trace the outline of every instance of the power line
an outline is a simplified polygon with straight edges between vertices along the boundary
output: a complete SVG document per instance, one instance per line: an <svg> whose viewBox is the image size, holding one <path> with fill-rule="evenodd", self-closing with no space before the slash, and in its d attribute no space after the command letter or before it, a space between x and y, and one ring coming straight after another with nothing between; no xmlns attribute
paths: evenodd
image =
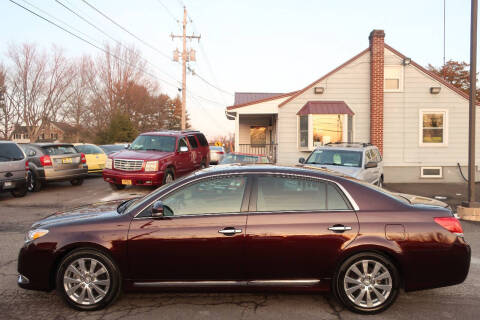
<svg viewBox="0 0 480 320"><path fill-rule="evenodd" d="M66 9L85 22L106 36L113 41L127 50L132 53L136 52L130 48L111 36L99 27L85 18L74 10L70 8L63 3L59 0L55 0L55 1ZM180 83L175 77L164 71L162 69L145 58L141 58L145 61L151 65L170 78L179 83Z"/></svg>
<svg viewBox="0 0 480 320"><path fill-rule="evenodd" d="M146 46L150 48L166 58L170 60L170 56L164 53L157 48L142 39L131 32L111 18L91 4L85 0L82 0L84 3L108 20L127 33L139 41Z"/></svg>
<svg viewBox="0 0 480 320"><path fill-rule="evenodd" d="M207 80L201 76L196 72L189 68L190 71L192 71L194 76L196 76L204 82L210 86L218 90L219 91L231 96L233 96L233 93L229 92L218 87L211 83Z"/></svg>
<svg viewBox="0 0 480 320"><path fill-rule="evenodd" d="M176 23L180 23L179 22L175 16L168 8L168 7L159 0L156 1L166 10L170 17L172 17L172 18Z"/></svg>

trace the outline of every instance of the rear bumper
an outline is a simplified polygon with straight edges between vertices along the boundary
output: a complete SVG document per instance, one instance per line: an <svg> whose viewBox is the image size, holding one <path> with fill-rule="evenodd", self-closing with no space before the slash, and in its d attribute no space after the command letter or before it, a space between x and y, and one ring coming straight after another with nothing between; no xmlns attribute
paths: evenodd
<svg viewBox="0 0 480 320"><path fill-rule="evenodd" d="M64 170L55 170L52 168L38 168L37 172L39 180L44 182L59 181L63 181L86 177L88 170L87 166L83 165L81 168L77 168Z"/></svg>
<svg viewBox="0 0 480 320"><path fill-rule="evenodd" d="M121 180L129 180L131 183L131 185L153 185L151 186L160 185L163 183L164 173L163 171L144 173L146 172L126 172L110 169L104 169L102 174L104 181L115 184L123 184Z"/></svg>
<svg viewBox="0 0 480 320"><path fill-rule="evenodd" d="M19 179L15 179L9 180L7 179L3 181L0 181L0 192L7 192L15 190L22 189L26 188L26 180L25 178L21 178Z"/></svg>

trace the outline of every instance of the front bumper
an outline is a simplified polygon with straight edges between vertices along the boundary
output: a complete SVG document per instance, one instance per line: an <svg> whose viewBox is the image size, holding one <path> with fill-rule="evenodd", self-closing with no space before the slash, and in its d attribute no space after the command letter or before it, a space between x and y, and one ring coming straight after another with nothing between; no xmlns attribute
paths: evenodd
<svg viewBox="0 0 480 320"><path fill-rule="evenodd" d="M34 241L30 243L26 244L19 251L17 270L19 275L17 281L18 286L24 289L47 291L54 289L54 273L50 272L53 270L55 260L54 251L54 247L44 243L40 245L36 245Z"/></svg>
<svg viewBox="0 0 480 320"><path fill-rule="evenodd" d="M164 171L152 172L126 172L113 169L104 169L102 174L104 181L115 184L127 184L126 181L129 181L131 185L142 185L151 186L162 185L164 176Z"/></svg>

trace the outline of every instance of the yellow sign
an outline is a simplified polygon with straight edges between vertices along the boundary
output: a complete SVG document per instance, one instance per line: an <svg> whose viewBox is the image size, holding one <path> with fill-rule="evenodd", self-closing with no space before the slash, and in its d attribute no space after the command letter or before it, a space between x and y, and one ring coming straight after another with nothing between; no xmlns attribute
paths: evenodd
<svg viewBox="0 0 480 320"><path fill-rule="evenodd" d="M222 147L223 145L223 143L219 141L217 141L216 143L215 141L215 146Z"/></svg>

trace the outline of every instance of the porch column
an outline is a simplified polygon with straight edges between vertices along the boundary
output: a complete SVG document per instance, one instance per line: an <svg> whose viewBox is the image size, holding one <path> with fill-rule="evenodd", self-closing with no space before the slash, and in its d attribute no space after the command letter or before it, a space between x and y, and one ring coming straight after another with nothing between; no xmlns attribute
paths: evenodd
<svg viewBox="0 0 480 320"><path fill-rule="evenodd" d="M239 130L239 119L240 115L238 112L235 118L235 152L239 152L240 148L239 147L239 141L240 137Z"/></svg>

